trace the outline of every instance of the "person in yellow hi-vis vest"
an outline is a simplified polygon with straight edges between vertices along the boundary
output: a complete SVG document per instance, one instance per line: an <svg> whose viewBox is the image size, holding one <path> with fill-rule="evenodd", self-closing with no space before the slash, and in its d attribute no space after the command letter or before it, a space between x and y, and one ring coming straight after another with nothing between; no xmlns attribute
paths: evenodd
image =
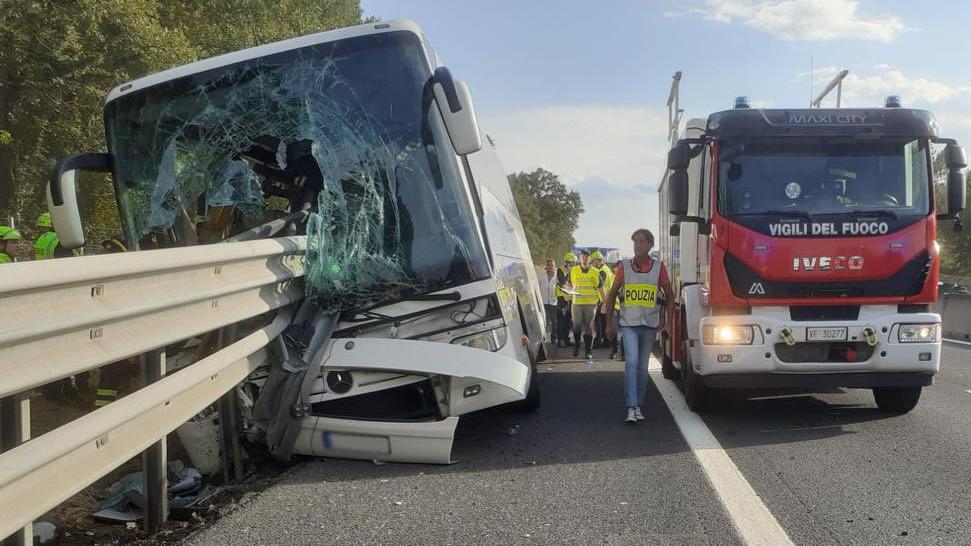
<svg viewBox="0 0 971 546"><path fill-rule="evenodd" d="M0 225L0 264L11 263L17 258L18 250L18 246L22 238L21 234L17 230L7 226Z"/></svg>
<svg viewBox="0 0 971 546"><path fill-rule="evenodd" d="M615 271L615 281L606 298L604 309L609 310L614 306L619 294L621 301L619 323L625 355L625 371L624 388L627 410L625 422L635 423L644 419L641 407L646 391L648 376L648 362L661 320L662 299L669 306L673 304L673 294L668 273L663 263L649 254L654 244L654 235L648 229L637 229L631 237L634 244L634 259L624 259ZM616 334L616 326L612 323L607 327Z"/></svg>
<svg viewBox="0 0 971 546"><path fill-rule="evenodd" d="M602 272L589 263L590 253L583 249L580 254L580 264L571 270L571 283L574 290L572 308L574 343L573 356L577 357L579 352L581 333L585 349L586 362L590 366L593 362L592 348L593 334L593 325L599 304L605 297Z"/></svg>
<svg viewBox="0 0 971 546"><path fill-rule="evenodd" d="M557 314L557 347L565 347L569 346L569 339L572 320L571 307L572 297L566 290L571 288L570 281L570 272L576 263L577 257L573 252L566 252L564 256L564 265L557 269L556 278Z"/></svg>
<svg viewBox="0 0 971 546"><path fill-rule="evenodd" d="M59 248L59 237L53 229L53 224L50 212L44 212L38 218L36 224L38 228L45 230L36 240L34 246L34 260L50 259L63 256L68 254L63 248Z"/></svg>
<svg viewBox="0 0 971 546"><path fill-rule="evenodd" d="M613 279L613 272L603 261L603 254L598 250L591 253L590 258L593 267L601 271L601 276L604 292L608 291L612 285ZM593 343L593 348L602 348L608 346L608 341L606 333L606 323L607 315L601 312L599 305L594 324L595 332ZM603 303L602 300L597 303Z"/></svg>
<svg viewBox="0 0 971 546"><path fill-rule="evenodd" d="M624 351L622 343L618 344L618 338L617 333L619 329L620 297L616 297L613 309L606 309L607 305L602 306L602 311L610 310L610 314L606 318L607 324L605 328L608 343L611 349L609 359L613 360L617 357L618 349L620 353L620 359L624 360ZM617 278L614 271L623 264L621 259L613 264L607 266L610 270L609 286L604 289L608 294L615 284L617 284ZM613 328L609 327L613 324Z"/></svg>

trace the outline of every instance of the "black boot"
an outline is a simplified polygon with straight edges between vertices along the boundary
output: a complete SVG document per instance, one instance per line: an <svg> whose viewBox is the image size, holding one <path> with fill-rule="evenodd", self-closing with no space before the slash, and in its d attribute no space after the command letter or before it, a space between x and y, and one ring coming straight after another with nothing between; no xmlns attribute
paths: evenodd
<svg viewBox="0 0 971 546"><path fill-rule="evenodd" d="M579 356L580 345L581 341L580 340L580 336L579 332L574 332L573 358Z"/></svg>
<svg viewBox="0 0 971 546"><path fill-rule="evenodd" d="M589 360L593 358L592 351L592 340L593 342L592 336L584 334L583 339L586 353L585 354L586 358Z"/></svg>

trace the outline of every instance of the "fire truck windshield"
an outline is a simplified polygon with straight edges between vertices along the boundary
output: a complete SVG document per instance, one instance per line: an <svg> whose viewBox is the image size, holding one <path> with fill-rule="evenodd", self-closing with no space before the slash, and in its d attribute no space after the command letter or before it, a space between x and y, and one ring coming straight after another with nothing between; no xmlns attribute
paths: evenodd
<svg viewBox="0 0 971 546"><path fill-rule="evenodd" d="M718 166L718 211L727 217L746 216L809 216L865 213L882 214L895 219L925 217L930 211L930 190L928 145L925 139L829 138L776 137L772 139L753 139L721 141L718 148L729 152L720 156Z"/></svg>

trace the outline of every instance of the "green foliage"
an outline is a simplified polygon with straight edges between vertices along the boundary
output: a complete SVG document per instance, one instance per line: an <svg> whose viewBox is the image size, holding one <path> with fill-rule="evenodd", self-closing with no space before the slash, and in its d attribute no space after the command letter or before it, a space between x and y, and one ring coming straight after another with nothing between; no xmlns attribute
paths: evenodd
<svg viewBox="0 0 971 546"><path fill-rule="evenodd" d="M584 211L580 195L575 191L568 190L557 175L544 169L540 168L528 173L521 172L508 176L533 259L538 263L542 263L547 259L555 259L559 262L563 254L574 247L575 243L573 233L577 227L580 214Z"/></svg>
<svg viewBox="0 0 971 546"><path fill-rule="evenodd" d="M79 152L105 149L102 111L105 95L113 87L139 77L207 57L273 41L362 22L359 0L44 0L7 2L0 11L0 116L0 218L14 217L18 223L30 225L45 207L45 184L55 158ZM85 179L82 201L94 238L118 230L112 191L102 179Z"/></svg>

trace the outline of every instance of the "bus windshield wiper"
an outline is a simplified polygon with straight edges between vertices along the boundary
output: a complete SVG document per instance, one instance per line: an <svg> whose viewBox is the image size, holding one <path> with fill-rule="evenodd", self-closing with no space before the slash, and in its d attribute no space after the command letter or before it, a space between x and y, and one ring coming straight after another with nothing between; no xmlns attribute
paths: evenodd
<svg viewBox="0 0 971 546"><path fill-rule="evenodd" d="M392 298L375 303L364 309L353 309L343 313L341 317L350 322L362 322L370 320L392 321L398 318L374 310L389 306L393 304L408 301L460 301L462 297L460 292L454 291L441 293L419 294Z"/></svg>
<svg viewBox="0 0 971 546"><path fill-rule="evenodd" d="M812 215L807 212L798 210L787 211L777 210L768 210L766 211L737 213L730 215L734 217L747 216L782 216L797 217L803 219L807 222L812 222Z"/></svg>

